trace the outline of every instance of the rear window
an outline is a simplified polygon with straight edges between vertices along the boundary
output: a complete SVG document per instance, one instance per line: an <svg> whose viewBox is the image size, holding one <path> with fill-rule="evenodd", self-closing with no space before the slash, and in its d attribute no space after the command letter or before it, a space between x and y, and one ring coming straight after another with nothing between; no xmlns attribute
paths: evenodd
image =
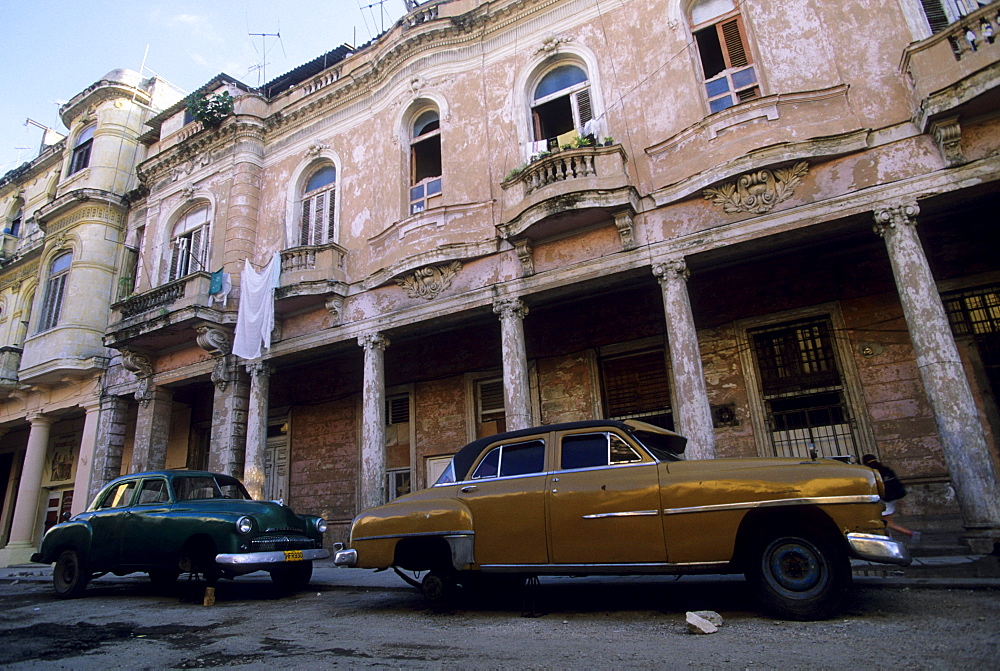
<svg viewBox="0 0 1000 671"><path fill-rule="evenodd" d="M472 479L477 479L523 475L542 472L544 468L544 442L539 440L497 446L490 450L480 462L472 475Z"/></svg>

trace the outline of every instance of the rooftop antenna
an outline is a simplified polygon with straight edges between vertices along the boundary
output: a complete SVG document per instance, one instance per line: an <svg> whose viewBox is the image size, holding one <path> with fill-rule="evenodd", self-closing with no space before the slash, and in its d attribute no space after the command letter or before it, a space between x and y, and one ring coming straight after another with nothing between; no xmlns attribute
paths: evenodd
<svg viewBox="0 0 1000 671"><path fill-rule="evenodd" d="M359 8L363 10L367 9L371 11L373 24L375 23L373 7L378 6L379 16L378 20L379 26L379 32L380 36L384 32L385 16L386 15L384 5L387 0L376 0L366 5L360 5L360 0L359 1Z"/></svg>
<svg viewBox="0 0 1000 671"><path fill-rule="evenodd" d="M256 33L248 32L249 36L253 37L257 36L261 37L262 44L261 49L261 63L252 65L249 70L251 71L258 70L258 86L267 81L266 72L267 59L266 40L267 37L277 37L284 53L283 41L281 41L280 26L277 33Z"/></svg>

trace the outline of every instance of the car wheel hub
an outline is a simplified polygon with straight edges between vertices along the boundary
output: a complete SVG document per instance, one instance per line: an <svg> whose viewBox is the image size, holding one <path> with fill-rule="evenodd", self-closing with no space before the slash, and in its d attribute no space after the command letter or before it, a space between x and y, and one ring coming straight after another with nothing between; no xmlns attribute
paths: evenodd
<svg viewBox="0 0 1000 671"><path fill-rule="evenodd" d="M816 554L806 547L796 543L781 543L775 545L767 556L767 564L768 574L776 585L786 590L797 592L803 592L813 589L821 582L823 575L822 566Z"/></svg>

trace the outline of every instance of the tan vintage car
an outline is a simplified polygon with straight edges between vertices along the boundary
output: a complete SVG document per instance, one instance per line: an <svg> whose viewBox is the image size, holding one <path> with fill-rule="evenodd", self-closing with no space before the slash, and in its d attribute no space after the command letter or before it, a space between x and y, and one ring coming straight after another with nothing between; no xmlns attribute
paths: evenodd
<svg viewBox="0 0 1000 671"><path fill-rule="evenodd" d="M685 461L685 437L639 421L598 420L544 426L495 435L472 442L460 450L434 486L362 512L354 519L349 549L336 545L335 562L342 567L428 571L421 584L429 598L443 598L455 585L473 585L494 576L744 573L751 589L769 611L781 617L808 619L827 617L835 611L851 579L849 557L904 566L911 561L906 547L887 536L882 518L882 483L874 470L832 459L756 458Z"/></svg>

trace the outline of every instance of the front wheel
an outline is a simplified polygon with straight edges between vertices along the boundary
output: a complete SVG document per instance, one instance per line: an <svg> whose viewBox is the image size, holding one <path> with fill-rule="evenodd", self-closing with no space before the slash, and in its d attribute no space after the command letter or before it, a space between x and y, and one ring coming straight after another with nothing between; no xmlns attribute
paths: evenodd
<svg viewBox="0 0 1000 671"><path fill-rule="evenodd" d="M421 585L424 595L430 602L439 604L446 603L455 597L457 584L454 576L450 573L443 572L432 570L426 574L422 581Z"/></svg>
<svg viewBox="0 0 1000 671"><path fill-rule="evenodd" d="M85 589L90 579L90 575L82 564L79 551L72 549L67 549L60 554L56 562L53 572L53 580L56 596L63 599L76 597L81 595Z"/></svg>
<svg viewBox="0 0 1000 671"><path fill-rule="evenodd" d="M284 590L291 591L295 591L305 589L308 585L312 575L313 567L312 561L303 561L301 562L293 562L271 570L271 577L273 584Z"/></svg>
<svg viewBox="0 0 1000 671"><path fill-rule="evenodd" d="M751 590L769 612L777 616L795 620L816 620L831 616L839 607L850 581L850 565L845 551L826 538L806 531L766 536L754 546L746 566L745 575Z"/></svg>

